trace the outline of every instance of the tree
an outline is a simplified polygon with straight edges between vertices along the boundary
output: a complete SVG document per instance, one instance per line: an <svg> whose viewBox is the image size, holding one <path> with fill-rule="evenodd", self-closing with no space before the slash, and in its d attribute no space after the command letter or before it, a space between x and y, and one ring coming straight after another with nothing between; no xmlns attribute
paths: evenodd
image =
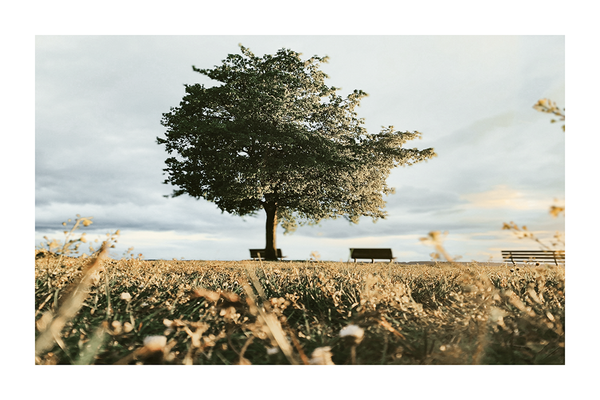
<svg viewBox="0 0 600 400"><path fill-rule="evenodd" d="M354 110L367 94L357 89L345 98L336 94L337 88L327 86L323 81L328 77L318 67L329 58L315 56L305 61L300 58L300 54L288 49L281 49L275 54L258 57L240 44L241 54L231 54L213 69L200 69L192 66L193 70L222 84L210 87L201 84L185 85L186 93L179 105L163 115L161 123L166 127L166 138L157 138L157 143L166 146L166 151L176 156L166 159L165 182L176 186L172 197L184 194L214 202L221 211L241 216L254 215L263 208L266 213L266 245L264 259L276 260L276 227L280 222L286 233L293 231L298 224L317 223L323 219L344 217L355 224L362 215L376 219L385 217L383 195L395 192L385 183L391 169L400 165L408 165L428 159L435 155L432 148L422 150L401 148L405 142L420 137L420 132L398 132L391 126L376 134L369 134Z"/></svg>

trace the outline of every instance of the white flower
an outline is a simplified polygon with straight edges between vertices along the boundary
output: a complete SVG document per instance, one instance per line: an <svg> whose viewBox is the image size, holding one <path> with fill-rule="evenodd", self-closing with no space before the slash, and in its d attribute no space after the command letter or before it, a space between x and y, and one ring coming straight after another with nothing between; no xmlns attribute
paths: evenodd
<svg viewBox="0 0 600 400"><path fill-rule="evenodd" d="M277 347L267 347L266 350L268 355L273 355L278 353L279 352L279 348Z"/></svg>
<svg viewBox="0 0 600 400"><path fill-rule="evenodd" d="M328 346L324 347L320 347L315 349L312 353L310 361L309 361L311 365L335 365L331 359L332 355L331 351L331 347Z"/></svg>
<svg viewBox="0 0 600 400"><path fill-rule="evenodd" d="M146 348L151 351L162 351L166 345L167 341L167 337L160 335L156 335L158 336L149 336L144 339L143 343Z"/></svg>
<svg viewBox="0 0 600 400"><path fill-rule="evenodd" d="M348 325L340 331L340 336L343 337L351 336L355 338L355 339L359 341L363 338L364 334L364 330L358 326L356 325Z"/></svg>
<svg viewBox="0 0 600 400"><path fill-rule="evenodd" d="M130 294L126 292L122 292L120 295L120 299L122 300L129 301L131 300L131 296Z"/></svg>

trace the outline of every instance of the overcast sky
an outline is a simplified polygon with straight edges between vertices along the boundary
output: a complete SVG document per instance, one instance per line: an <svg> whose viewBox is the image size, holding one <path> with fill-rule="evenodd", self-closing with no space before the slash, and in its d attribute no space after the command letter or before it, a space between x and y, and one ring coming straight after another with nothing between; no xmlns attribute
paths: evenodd
<svg viewBox="0 0 600 400"><path fill-rule="evenodd" d="M369 94L357 110L371 133L391 124L398 130L422 131L423 139L407 143L406 147L433 147L439 156L423 163L394 170L388 181L397 193L386 198L389 218L374 223L367 217L354 226L344 220L326 221L319 226L306 226L287 236L278 228L277 245L289 259L307 260L315 251L325 260L347 260L350 247L390 247L399 261L429 260L432 249L418 240L431 231L448 231L444 244L449 253L466 261L500 260L500 249L537 247L534 243L515 239L511 233L501 229L504 222L514 221L547 238L564 229L565 217L553 218L547 213L554 200L565 201L565 136L559 124L550 124L551 116L531 108L539 99L548 98L565 107L565 36L36 36L35 43L35 238L37 246L44 235L62 240L62 222L79 214L93 217L94 224L85 229L92 238L120 229L119 247L112 253L118 257L130 246L147 258L167 258L238 260L249 258L248 249L265 246L265 214L243 218L221 213L214 204L187 196L165 198L174 188L162 183L167 152L155 140L166 131L160 123L162 114L179 104L186 84L211 82L191 68L212 68L231 53L239 53L239 42L259 56L285 47L302 53L304 58L327 55L331 59L321 67L329 76L328 85L340 87L344 96L359 88Z"/></svg>

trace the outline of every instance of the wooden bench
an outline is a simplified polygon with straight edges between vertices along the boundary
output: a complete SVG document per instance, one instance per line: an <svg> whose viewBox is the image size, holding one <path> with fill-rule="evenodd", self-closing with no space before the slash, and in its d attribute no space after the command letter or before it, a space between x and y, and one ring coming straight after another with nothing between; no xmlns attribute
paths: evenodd
<svg viewBox="0 0 600 400"><path fill-rule="evenodd" d="M550 250L501 250L502 256L505 261L511 261L516 266L516 262L520 262L549 261L553 261L557 265L560 263L565 263L565 250L560 250L556 251Z"/></svg>
<svg viewBox="0 0 600 400"><path fill-rule="evenodd" d="M250 249L250 256L253 260L260 259L258 258L264 259L264 258L266 251L265 249ZM277 249L277 258L280 259L284 258L287 256L283 256L282 253L281 249ZM260 253L260 258L259 256Z"/></svg>
<svg viewBox="0 0 600 400"><path fill-rule="evenodd" d="M354 263L358 259L370 259L373 264L375 259L387 259L391 262L396 259L392 254L392 250L388 248L350 248L350 258L354 259Z"/></svg>

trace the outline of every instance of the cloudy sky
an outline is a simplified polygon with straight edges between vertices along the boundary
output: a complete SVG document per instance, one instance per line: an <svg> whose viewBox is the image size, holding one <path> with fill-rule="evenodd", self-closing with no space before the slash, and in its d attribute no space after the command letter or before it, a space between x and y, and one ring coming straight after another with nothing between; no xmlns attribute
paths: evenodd
<svg viewBox="0 0 600 400"><path fill-rule="evenodd" d="M399 261L429 260L433 249L419 241L431 231L448 231L444 244L449 253L466 261L500 260L500 249L538 247L501 229L504 222L514 221L547 238L564 229L565 218L553 218L547 213L554 200L565 201L565 136L559 124L550 124L551 116L531 108L539 99L548 98L565 107L565 36L191 36L59 36L38 35L35 39L35 241L37 246L45 236L62 239L62 222L79 214L93 217L94 224L85 229L91 239L119 229L122 234L113 255L120 256L130 246L149 259L164 258L237 260L249 258L248 249L264 247L265 215L243 218L221 213L214 204L187 196L165 198L174 188L162 183L167 152L155 142L166 130L160 123L162 114L180 103L186 84L211 82L191 68L212 68L231 53L239 53L239 42L259 56L286 47L302 53L305 58L328 55L331 59L321 67L329 76L328 85L339 87L341 96L359 88L369 94L357 111L371 132L392 124L399 130L423 132L422 140L407 143L407 147L433 147L439 156L424 163L393 170L388 182L397 192L386 198L389 218L374 223L368 218L353 226L344 220L326 221L319 226L306 226L287 236L278 228L278 246L289 259L305 260L317 251L323 260L347 260L350 247L390 247Z"/></svg>

